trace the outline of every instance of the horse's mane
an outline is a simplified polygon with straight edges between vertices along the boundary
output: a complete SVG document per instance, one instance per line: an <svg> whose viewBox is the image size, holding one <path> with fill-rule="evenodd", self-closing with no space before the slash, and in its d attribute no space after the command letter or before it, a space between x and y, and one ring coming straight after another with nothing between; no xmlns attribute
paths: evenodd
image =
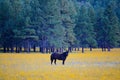
<svg viewBox="0 0 120 80"><path fill-rule="evenodd" d="M70 52L67 51L65 52L62 53L62 55L66 56L64 57L68 56L68 53Z"/></svg>

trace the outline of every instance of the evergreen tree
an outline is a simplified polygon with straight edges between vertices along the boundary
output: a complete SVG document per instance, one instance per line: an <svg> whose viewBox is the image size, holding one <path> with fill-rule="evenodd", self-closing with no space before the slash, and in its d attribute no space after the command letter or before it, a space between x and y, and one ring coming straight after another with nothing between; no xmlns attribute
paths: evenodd
<svg viewBox="0 0 120 80"><path fill-rule="evenodd" d="M48 41L48 43L50 47L55 48L63 48L64 46L64 39L65 29L62 25L61 17L60 10L59 0L55 0L53 1L49 1L49 3L47 5L48 11L47 9L48 13L52 13L51 14L47 14L48 16L47 15L48 23L47 21L48 29L48 35L47 35L49 43Z"/></svg>
<svg viewBox="0 0 120 80"><path fill-rule="evenodd" d="M117 44L118 40L118 36L119 32L118 29L119 31L118 26L118 19L116 15L114 9L115 11L115 8L113 4L115 3L112 1L110 1L110 2L104 11L102 17L101 15L101 19L100 17L97 22L99 23L97 23L99 27L97 27L98 29L97 28L98 33L97 31L98 37L98 41L100 45L101 46L103 51L105 51L105 48L108 48L108 51L110 51L110 48L117 46L118 42Z"/></svg>
<svg viewBox="0 0 120 80"><path fill-rule="evenodd" d="M82 49L82 53L84 53L84 48L89 46L91 48L95 46L96 44L95 36L94 29L94 18L90 16L93 15L93 11L89 8L84 5L88 5L89 7L89 5L83 2L81 5L78 17L77 24L75 28L76 37L78 41L80 47L81 45Z"/></svg>
<svg viewBox="0 0 120 80"><path fill-rule="evenodd" d="M40 43L42 43L41 39L42 37L43 34L44 36L43 31L45 29L42 29L42 23L45 22L43 18L43 14L42 16L43 12L41 9L41 8L43 5L41 0L32 0L30 6L31 4L31 26L33 26L36 32L36 36L37 35L39 39L37 41L33 41L33 43L34 53L36 50L36 46L40 46ZM44 3L44 2L43 1L43 3ZM40 50L41 50L41 49L40 48Z"/></svg>
<svg viewBox="0 0 120 80"><path fill-rule="evenodd" d="M39 0L40 6L39 4L40 8L39 9L40 13L39 14L37 10L38 15L34 17L38 18L37 19L37 21L38 25L37 23L38 28L37 32L38 32L40 43L40 48L41 52L45 52L45 47L47 51L48 47L49 49L51 48L53 52L54 50L54 48L60 48L64 47L64 36L65 32L64 29L65 31L64 27L62 27L61 21L60 6L58 1L60 0L53 0L51 1L47 0L41 1Z"/></svg>
<svg viewBox="0 0 120 80"><path fill-rule="evenodd" d="M17 52L21 51L22 47L23 45L24 47L24 51L26 52L30 52L31 44L32 41L35 41L39 38L36 36L36 32L34 26L30 25L32 24L31 21L31 16L32 18L31 11L31 1L29 0L23 0L25 1L20 0L18 1L12 1L13 7L13 19L15 16L15 19L14 19L16 23L15 23L14 27L15 27L13 31L14 31L15 35L15 38L16 42L15 40L16 52Z"/></svg>
<svg viewBox="0 0 120 80"><path fill-rule="evenodd" d="M104 32L103 28L104 24L103 21L104 15L103 17L104 9L103 8L99 8L100 10L95 14L100 14L98 15L100 16L96 15L96 22L95 26L96 38L98 44L98 48L99 47L103 48L101 49L104 50L103 41L104 36L103 38Z"/></svg>
<svg viewBox="0 0 120 80"><path fill-rule="evenodd" d="M106 9L105 10L104 14L105 18L105 30L106 28L105 32L107 32L104 34L108 35L106 37L106 45L105 45L108 49L109 51L111 47L116 46L118 45L117 41L118 43L118 35L116 34L119 34L119 30L118 25L119 24L117 16L115 12L115 1L110 1Z"/></svg>
<svg viewBox="0 0 120 80"><path fill-rule="evenodd" d="M92 51L92 47L97 47L96 35L95 30L95 11L93 7L92 8L91 4L89 4L88 11L89 22L90 32L89 30L90 34L90 38L88 40L88 44L90 48L90 51Z"/></svg>
<svg viewBox="0 0 120 80"><path fill-rule="evenodd" d="M23 43L25 43L24 48L25 46L25 51L27 52L31 52L30 51L32 45L30 44L34 41L37 41L38 39L38 37L36 31L36 26L34 26L32 22L31 23L33 16L32 14L35 14L33 13L32 12L32 8L31 1L25 0L24 4L26 5L24 6L25 8L24 12L25 10L24 17L24 21L25 23L21 31L22 35L21 33L21 38L23 39Z"/></svg>
<svg viewBox="0 0 120 80"><path fill-rule="evenodd" d="M75 26L75 17L77 14L74 2L71 0L61 0L60 2L61 10L62 24L65 29L65 37L64 35L65 39L65 43L67 43L64 45L68 46L70 51L71 51L71 45L72 47L74 43L76 39L75 40L75 35L73 31L73 30Z"/></svg>
<svg viewBox="0 0 120 80"><path fill-rule="evenodd" d="M5 1L0 1L0 26L1 30L0 28L1 36L1 44L4 48L4 52L6 52L6 47L8 52L9 50L9 49L13 44L13 35L14 35L12 30L13 28L12 24L13 26L13 22L11 18L12 18L11 13L12 15L11 9L12 11L11 5L9 0L3 0Z"/></svg>
<svg viewBox="0 0 120 80"><path fill-rule="evenodd" d="M120 9L119 11L120 7L120 1L118 0L116 0L116 11L115 9L118 19L119 17L119 25L118 23L119 28L119 32L118 36L120 36ZM120 47L120 37L118 43L119 43L118 47Z"/></svg>
<svg viewBox="0 0 120 80"><path fill-rule="evenodd" d="M14 43L13 47L16 47L16 52L19 52L20 50L21 45L22 47L22 38L19 36L22 34L21 31L22 30L25 23L24 20L24 14L23 16L24 10L24 6L23 8L24 4L22 0L16 0L18 1L14 0L12 1L11 2L12 8L11 13L12 11L12 18L11 18L13 22L13 30L12 28L14 35Z"/></svg>

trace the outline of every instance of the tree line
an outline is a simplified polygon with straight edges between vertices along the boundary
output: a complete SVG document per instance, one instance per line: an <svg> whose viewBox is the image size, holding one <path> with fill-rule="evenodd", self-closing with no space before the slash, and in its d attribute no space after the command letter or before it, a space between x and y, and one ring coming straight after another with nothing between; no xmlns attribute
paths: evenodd
<svg viewBox="0 0 120 80"><path fill-rule="evenodd" d="M39 47L39 51L43 53L50 52L58 51L62 51L67 48L72 52L72 48L82 48L82 52L84 53L84 48L90 48L91 51L93 47L94 48L102 48L102 51L105 51L107 48L109 52L111 50L109 49L116 47L120 47L120 12L119 8L120 8L119 0L1 0L0 3L0 49L4 52L23 52L22 48L24 48L24 52L30 52L32 48L35 53L36 51L36 47Z"/></svg>

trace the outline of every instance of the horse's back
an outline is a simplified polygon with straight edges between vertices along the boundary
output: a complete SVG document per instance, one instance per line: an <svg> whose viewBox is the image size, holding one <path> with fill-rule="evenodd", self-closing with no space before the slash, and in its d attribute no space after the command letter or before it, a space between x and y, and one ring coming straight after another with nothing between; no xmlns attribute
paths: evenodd
<svg viewBox="0 0 120 80"><path fill-rule="evenodd" d="M51 55L51 59L56 59L60 60L61 56L61 54L57 53L52 53Z"/></svg>

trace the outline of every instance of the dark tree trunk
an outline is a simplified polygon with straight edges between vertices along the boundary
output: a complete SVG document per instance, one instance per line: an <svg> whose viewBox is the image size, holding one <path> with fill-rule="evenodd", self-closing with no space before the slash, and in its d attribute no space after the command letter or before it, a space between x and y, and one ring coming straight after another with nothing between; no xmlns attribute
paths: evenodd
<svg viewBox="0 0 120 80"><path fill-rule="evenodd" d="M103 53L104 49L102 46L102 51Z"/></svg>
<svg viewBox="0 0 120 80"><path fill-rule="evenodd" d="M106 42L104 42L104 49L102 50L106 51Z"/></svg>
<svg viewBox="0 0 120 80"><path fill-rule="evenodd" d="M106 51L106 47L104 45L102 48L102 52Z"/></svg>
<svg viewBox="0 0 120 80"><path fill-rule="evenodd" d="M19 50L19 52L22 52L22 47L20 45Z"/></svg>
<svg viewBox="0 0 120 80"><path fill-rule="evenodd" d="M18 47L16 45L16 48L15 52L18 53Z"/></svg>
<svg viewBox="0 0 120 80"><path fill-rule="evenodd" d="M40 47L40 52L42 53L46 52L45 51L44 47Z"/></svg>
<svg viewBox="0 0 120 80"><path fill-rule="evenodd" d="M90 45L90 51L92 51L92 47Z"/></svg>
<svg viewBox="0 0 120 80"><path fill-rule="evenodd" d="M41 47L39 45L39 52L41 52Z"/></svg>
<svg viewBox="0 0 120 80"><path fill-rule="evenodd" d="M110 47L108 45L108 51L111 51Z"/></svg>
<svg viewBox="0 0 120 80"><path fill-rule="evenodd" d="M39 47L39 52L43 53L41 52L43 52L43 48L41 47Z"/></svg>
<svg viewBox="0 0 120 80"><path fill-rule="evenodd" d="M74 48L71 47L71 52L74 51Z"/></svg>
<svg viewBox="0 0 120 80"><path fill-rule="evenodd" d="M82 53L84 53L84 47L82 47Z"/></svg>
<svg viewBox="0 0 120 80"><path fill-rule="evenodd" d="M7 52L9 52L10 51L8 46L7 48Z"/></svg>
<svg viewBox="0 0 120 80"><path fill-rule="evenodd" d="M72 52L72 48L70 46L68 49L69 52Z"/></svg>
<svg viewBox="0 0 120 80"><path fill-rule="evenodd" d="M25 46L24 47L24 52L27 52L27 50Z"/></svg>
<svg viewBox="0 0 120 80"><path fill-rule="evenodd" d="M11 47L11 53L15 52L14 51L14 47L12 45Z"/></svg>
<svg viewBox="0 0 120 80"><path fill-rule="evenodd" d="M110 47L109 49L108 47L108 51L111 51Z"/></svg>
<svg viewBox="0 0 120 80"><path fill-rule="evenodd" d="M51 52L55 52L55 48L52 47L51 50Z"/></svg>
<svg viewBox="0 0 120 80"><path fill-rule="evenodd" d="M19 53L20 51L18 46L16 46L16 53Z"/></svg>
<svg viewBox="0 0 120 80"><path fill-rule="evenodd" d="M106 48L104 46L104 51L106 51Z"/></svg>
<svg viewBox="0 0 120 80"><path fill-rule="evenodd" d="M15 52L17 53L17 45L15 48Z"/></svg>
<svg viewBox="0 0 120 80"><path fill-rule="evenodd" d="M33 49L33 51L36 52L36 46L34 44Z"/></svg>
<svg viewBox="0 0 120 80"><path fill-rule="evenodd" d="M77 51L76 46L74 50Z"/></svg>
<svg viewBox="0 0 120 80"><path fill-rule="evenodd" d="M56 52L59 52L59 49L57 47Z"/></svg>
<svg viewBox="0 0 120 80"><path fill-rule="evenodd" d="M30 43L28 39L26 42L26 49L27 53L30 53Z"/></svg>
<svg viewBox="0 0 120 80"><path fill-rule="evenodd" d="M30 43L28 39L28 54L30 52L31 48L30 47Z"/></svg>
<svg viewBox="0 0 120 80"><path fill-rule="evenodd" d="M18 53L20 53L20 47L18 47Z"/></svg>
<svg viewBox="0 0 120 80"><path fill-rule="evenodd" d="M80 48L78 46L78 51L80 51Z"/></svg>
<svg viewBox="0 0 120 80"><path fill-rule="evenodd" d="M6 52L6 46L2 47L5 49L3 50L5 54Z"/></svg>
<svg viewBox="0 0 120 80"><path fill-rule="evenodd" d="M30 53L31 52L31 48L29 47L27 52Z"/></svg>

